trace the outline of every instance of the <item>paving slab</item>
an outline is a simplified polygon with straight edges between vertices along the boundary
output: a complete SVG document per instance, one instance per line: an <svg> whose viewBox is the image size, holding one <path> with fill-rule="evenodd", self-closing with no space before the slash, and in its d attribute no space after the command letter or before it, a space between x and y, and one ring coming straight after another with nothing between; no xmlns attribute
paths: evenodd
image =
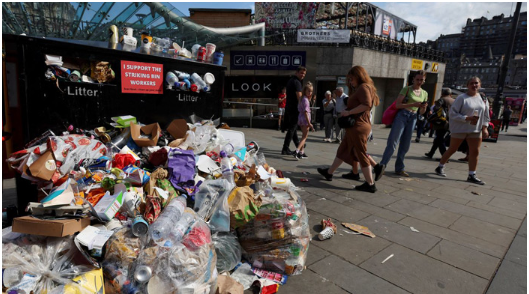
<svg viewBox="0 0 529 294"><path fill-rule="evenodd" d="M524 266L527 267L527 237L522 237L524 236L517 235L511 245L504 259Z"/></svg>
<svg viewBox="0 0 529 294"><path fill-rule="evenodd" d="M361 235L350 234L351 231L342 226L340 221L333 220L338 230L337 234L329 239L321 241L314 237L322 230L320 223L325 216L312 211L310 214L309 224L313 238L311 242L311 247L317 247L326 251L331 254L336 255L354 264L359 264L382 250L391 244L389 241L381 238L372 238Z"/></svg>
<svg viewBox="0 0 529 294"><path fill-rule="evenodd" d="M517 233L517 235L527 237L527 218L525 218L522 224Z"/></svg>
<svg viewBox="0 0 529 294"><path fill-rule="evenodd" d="M471 201L466 205L468 206L487 211L518 219L522 220L526 217L526 213L520 213L490 205L472 201Z"/></svg>
<svg viewBox="0 0 529 294"><path fill-rule="evenodd" d="M477 195L470 193L472 192L467 190L463 190L456 188L448 187L444 186L440 186L431 191L435 192L441 195L450 195L450 196L459 198L467 201L464 203L462 203L458 201L458 203L465 204L469 202L470 201L474 201L483 203L487 203L494 197L491 195ZM435 194L433 196L440 198L442 198Z"/></svg>
<svg viewBox="0 0 529 294"><path fill-rule="evenodd" d="M399 190L391 193L391 195L401 198L406 199L424 204L428 204L434 201L439 198L434 197L430 194L422 194L417 191L416 191L411 188L404 188L406 189Z"/></svg>
<svg viewBox="0 0 529 294"><path fill-rule="evenodd" d="M498 225L515 230L518 229L522 221L522 220L499 214L475 208L468 206L455 203L443 200L437 200L429 204L429 205L449 211L462 215L481 220L482 221Z"/></svg>
<svg viewBox="0 0 529 294"><path fill-rule="evenodd" d="M403 214L435 224L440 226L447 227L457 220L461 215L437 208L422 204L413 201L405 200L401 200L386 206L386 208Z"/></svg>
<svg viewBox="0 0 529 294"><path fill-rule="evenodd" d="M516 232L510 229L472 218L463 216L454 223L450 228L450 229L469 235L476 237L507 248L510 244Z"/></svg>
<svg viewBox="0 0 529 294"><path fill-rule="evenodd" d="M380 207L354 199L350 199L342 203L344 205L349 206L362 211L369 213L373 215L378 216L391 221L398 221L406 217L405 215Z"/></svg>
<svg viewBox="0 0 529 294"><path fill-rule="evenodd" d="M504 260L498 270L495 277L487 290L486 294L527 294L527 266L523 266L513 262L506 260Z"/></svg>
<svg viewBox="0 0 529 294"><path fill-rule="evenodd" d="M447 240L443 240L429 251L427 255L463 270L467 271L488 280L494 275L497 268L500 263L500 259L452 242Z"/></svg>
<svg viewBox="0 0 529 294"><path fill-rule="evenodd" d="M427 234L422 234L414 232L409 227L390 221L384 219L380 217L372 216L361 220L358 224L368 227L377 237L375 238L382 238L397 243L414 250L423 253L425 253L439 242L440 238Z"/></svg>
<svg viewBox="0 0 529 294"><path fill-rule="evenodd" d="M423 293L434 294L438 293L455 294L470 294L472 293L479 294L483 293L487 286L488 282L487 280L462 270L453 267L447 264L404 247L397 244L393 244L375 256L360 265L360 267L412 293ZM393 257L388 260L384 263L381 262L393 253Z"/></svg>
<svg viewBox="0 0 529 294"><path fill-rule="evenodd" d="M515 201L510 200L501 198L499 197L494 197L488 204L492 206L509 210L520 213L527 213L527 206L522 203Z"/></svg>
<svg viewBox="0 0 529 294"><path fill-rule="evenodd" d="M350 293L345 290L331 281L308 269L307 269L302 272L302 275L292 276L289 277L286 284L279 287L280 293L300 293L303 288L302 293L307 294L319 294L323 293L330 294L345 294Z"/></svg>
<svg viewBox="0 0 529 294"><path fill-rule="evenodd" d="M313 271L329 280L347 291L351 293L374 294L386 293L399 294L410 293L359 267L341 259L338 257L332 255L308 267ZM319 293L326 293L324 290ZM291 292L294 293L301 293L299 292Z"/></svg>
<svg viewBox="0 0 529 294"><path fill-rule="evenodd" d="M337 203L333 201L325 200L320 200L307 203L307 208L314 211L331 218L338 220L342 222L355 222L368 216L369 214L347 206Z"/></svg>
<svg viewBox="0 0 529 294"><path fill-rule="evenodd" d="M449 240L453 242L490 255L496 257L501 258L505 255L507 248L487 241L479 238L462 233L453 230L428 223L411 217L407 217L398 223L407 226L412 226L419 231L444 239Z"/></svg>

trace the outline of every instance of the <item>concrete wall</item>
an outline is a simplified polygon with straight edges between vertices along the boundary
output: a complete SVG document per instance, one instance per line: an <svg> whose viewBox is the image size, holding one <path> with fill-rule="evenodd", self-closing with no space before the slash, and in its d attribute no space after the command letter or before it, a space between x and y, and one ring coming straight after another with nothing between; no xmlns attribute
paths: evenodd
<svg viewBox="0 0 529 294"><path fill-rule="evenodd" d="M225 50L224 65L228 67L226 75L231 76L244 76L257 75L288 76L293 75L295 71L267 70L233 70L229 69L230 61L230 50L257 51L263 50L276 51L306 51L306 59L307 75L304 81L311 81L315 86L315 93L317 93L317 80L336 80L340 77L344 77L353 65L361 65L366 69L375 82L380 100L379 106L374 109L374 123L381 123L383 111L396 99L400 90L404 87L411 69L412 58L395 54L375 51L361 48L327 47L307 47L299 46L295 47L275 46L268 47L235 47ZM433 98L438 99L441 95L443 81L446 64L439 62L437 75L437 79L431 87L435 93ZM431 65L434 61L423 60ZM433 101L432 96L429 101Z"/></svg>

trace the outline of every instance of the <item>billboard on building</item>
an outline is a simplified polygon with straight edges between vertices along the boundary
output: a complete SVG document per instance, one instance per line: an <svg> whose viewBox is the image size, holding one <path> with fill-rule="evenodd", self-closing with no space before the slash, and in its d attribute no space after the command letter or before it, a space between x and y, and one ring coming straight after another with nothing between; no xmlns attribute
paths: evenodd
<svg viewBox="0 0 529 294"><path fill-rule="evenodd" d="M315 28L315 18L318 7L319 4L314 2L255 2L255 17L256 23L266 22L265 23L266 28L279 29L292 29Z"/></svg>
<svg viewBox="0 0 529 294"><path fill-rule="evenodd" d="M374 34L379 35L384 37L388 37L391 39L396 39L400 26L399 19L389 14L384 13L384 11L377 11L375 19Z"/></svg>
<svg viewBox="0 0 529 294"><path fill-rule="evenodd" d="M301 29L296 32L298 33L297 38L297 43L349 43L350 39L350 30L336 30L314 29Z"/></svg>

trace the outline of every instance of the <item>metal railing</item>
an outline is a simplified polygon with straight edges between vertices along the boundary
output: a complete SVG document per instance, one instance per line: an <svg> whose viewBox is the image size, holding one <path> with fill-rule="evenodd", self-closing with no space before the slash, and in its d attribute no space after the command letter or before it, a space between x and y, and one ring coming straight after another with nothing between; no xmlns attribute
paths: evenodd
<svg viewBox="0 0 529 294"><path fill-rule="evenodd" d="M393 40L376 35L364 33L364 32L353 30L351 34L349 43L297 43L297 29L274 29L266 31L266 41L265 45L270 46L321 46L344 47L357 47L384 52L402 55L414 58L424 59L441 62L445 62L445 53L442 51L434 50L430 48L412 43L407 43L403 41L399 41ZM254 45L250 43L246 43L246 45Z"/></svg>

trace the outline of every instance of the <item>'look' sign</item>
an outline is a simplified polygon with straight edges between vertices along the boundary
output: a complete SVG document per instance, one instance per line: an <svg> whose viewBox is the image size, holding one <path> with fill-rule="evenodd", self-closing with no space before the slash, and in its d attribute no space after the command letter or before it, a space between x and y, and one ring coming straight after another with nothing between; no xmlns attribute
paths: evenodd
<svg viewBox="0 0 529 294"><path fill-rule="evenodd" d="M161 64L145 63L121 60L121 73L122 93L158 94L163 94L163 65Z"/></svg>

